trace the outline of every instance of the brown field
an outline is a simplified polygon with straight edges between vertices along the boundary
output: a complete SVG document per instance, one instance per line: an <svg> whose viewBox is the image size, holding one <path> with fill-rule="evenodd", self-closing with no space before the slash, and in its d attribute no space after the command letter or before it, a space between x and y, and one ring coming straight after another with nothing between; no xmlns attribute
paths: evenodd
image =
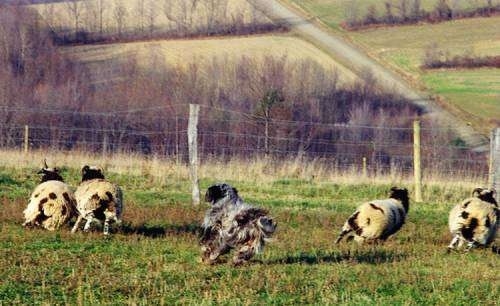
<svg viewBox="0 0 500 306"><path fill-rule="evenodd" d="M73 59L88 64L96 80L101 80L103 70L112 70L113 63L124 62L132 60L141 68L147 70L159 64L171 67L179 67L184 68L195 63L203 70L216 60L225 64L226 69L232 69L230 64L244 57L258 62L266 56L270 56L278 58L286 56L290 63L302 60L311 60L328 70L339 71L340 81L350 81L355 78L353 73L336 62L328 55L308 42L294 37L272 35L268 36L259 36L228 38L216 38L192 40L179 40L140 42L68 47L62 50ZM120 75L115 75L112 79Z"/></svg>

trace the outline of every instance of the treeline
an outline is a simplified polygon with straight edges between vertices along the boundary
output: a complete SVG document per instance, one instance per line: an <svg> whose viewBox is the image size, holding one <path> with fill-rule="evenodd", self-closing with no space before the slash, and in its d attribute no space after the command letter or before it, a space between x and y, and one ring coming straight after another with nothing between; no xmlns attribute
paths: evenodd
<svg viewBox="0 0 500 306"><path fill-rule="evenodd" d="M468 9L463 9L460 4L460 0L458 1L438 0L432 11L426 11L422 9L421 0L394 0L389 1L384 1L384 9L380 12L377 6L373 5L368 6L366 13L360 17L358 8L353 5L349 6L346 13L347 18L343 24L343 27L349 30L355 30L375 26L384 26L413 24L422 22L435 23L459 19L477 17L488 17L496 15L500 13L500 4L494 4L492 0L485 0L484 6Z"/></svg>
<svg viewBox="0 0 500 306"><path fill-rule="evenodd" d="M30 147L35 148L49 148L61 150L77 149L100 152L124 151L151 154L187 156L187 139L186 134L189 103L201 104L199 146L201 156L232 156L247 157L265 154L283 158L299 155L314 158L334 158L343 165L358 163L362 155L385 167L411 167L412 120L422 114L422 110L396 93L382 90L369 70L364 72L359 80L348 83L341 80L336 72L326 68L311 60L291 60L286 57L251 58L243 56L235 61L225 57L219 57L203 63L193 62L187 65L167 65L151 51L151 69L144 70L134 57L118 63L104 62L99 65L102 70L111 69L120 75L110 80L97 79L98 72L90 73L87 66L70 61L60 54L51 41L49 32L24 20L33 20L30 12L13 8L0 10L0 30L10 38L0 52L0 116L4 119L0 127L0 145L4 147L20 147L23 142L23 125L30 125ZM426 139L433 155L460 158L468 154L464 149L451 150L449 144L453 136L436 129Z"/></svg>
<svg viewBox="0 0 500 306"><path fill-rule="evenodd" d="M470 69L487 67L500 68L500 56L476 56L472 51L462 55L451 55L450 52L442 49L436 44L431 44L426 48L422 64L422 68L427 69L454 68L465 68Z"/></svg>
<svg viewBox="0 0 500 306"><path fill-rule="evenodd" d="M148 39L185 38L219 35L243 35L287 30L286 24L273 22L260 11L245 1L215 0L142 0L126 1L114 0L110 1L100 0L79 1L71 0L64 3L55 3L34 6L42 17L43 21L50 27L56 43L61 44L108 42L119 42Z"/></svg>

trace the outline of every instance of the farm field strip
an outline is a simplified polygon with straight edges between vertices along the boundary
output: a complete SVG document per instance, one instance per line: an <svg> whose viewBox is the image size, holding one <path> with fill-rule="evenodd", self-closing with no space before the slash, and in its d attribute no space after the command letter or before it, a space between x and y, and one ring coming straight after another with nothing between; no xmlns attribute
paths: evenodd
<svg viewBox="0 0 500 306"><path fill-rule="evenodd" d="M159 63L171 67L180 67L185 68L192 64L196 63L202 71L215 60L219 60L229 64L245 56L254 60L260 60L267 56L280 57L286 56L291 62L309 59L330 70L337 70L341 81L351 81L355 78L353 73L335 61L325 53L306 41L290 36L270 35L266 36L255 36L232 38L212 38L193 40L172 40L84 46L68 47L63 48L63 52L73 59L92 66L91 72L99 78L99 69L109 69L109 66L113 67L113 62L125 62L129 60L135 60L139 66L146 70L150 69Z"/></svg>
<svg viewBox="0 0 500 306"><path fill-rule="evenodd" d="M439 49L448 52L450 56L472 53L478 56L490 56L500 54L500 33L497 26L500 21L500 17L462 19L453 21L434 24L424 24L388 27L379 27L357 31L346 31L339 28L339 24L344 20L349 7L350 1L334 1L311 0L307 1L285 1L304 10L312 16L316 16L329 27L338 33L347 37L363 48L367 53L392 67L400 73L434 93L440 94L452 108L459 109L459 113L454 114L469 120L473 116L472 125L483 133L488 133L490 129L498 125L497 120L500 116L500 99L497 93L500 89L500 85L496 81L499 74L498 69L424 71L420 68L426 48L433 43L438 43ZM467 84L467 95L461 95L462 91L453 92L446 90L452 88L463 88L463 84ZM421 2L424 9L431 9L435 2L430 0ZM364 9L378 1L363 1ZM451 83L443 88L436 86L443 81ZM480 5L471 1L463 9ZM485 92L483 83L487 83L490 90ZM361 7L361 17L365 13ZM486 109L478 109L483 105ZM463 77L457 77L461 72ZM458 80L457 84L452 83Z"/></svg>

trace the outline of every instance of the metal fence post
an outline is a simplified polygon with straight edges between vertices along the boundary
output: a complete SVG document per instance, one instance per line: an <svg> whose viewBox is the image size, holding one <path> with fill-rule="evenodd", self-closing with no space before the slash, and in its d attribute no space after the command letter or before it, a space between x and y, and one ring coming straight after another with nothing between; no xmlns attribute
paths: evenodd
<svg viewBox="0 0 500 306"><path fill-rule="evenodd" d="M29 127L30 126L26 125L24 127L24 153L27 153L29 148Z"/></svg>

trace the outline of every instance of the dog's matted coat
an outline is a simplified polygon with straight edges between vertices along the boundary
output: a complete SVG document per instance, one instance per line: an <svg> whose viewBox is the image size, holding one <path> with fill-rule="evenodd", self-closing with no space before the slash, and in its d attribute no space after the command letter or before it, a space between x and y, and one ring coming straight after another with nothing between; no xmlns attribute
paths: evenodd
<svg viewBox="0 0 500 306"><path fill-rule="evenodd" d="M211 204L211 208L206 212L203 224L203 230L200 242L202 246L202 261L208 263L214 263L219 256L227 253L232 249L237 249L233 257L233 262L236 266L249 260L253 255L262 251L265 241L269 239L276 229L276 223L268 216L268 212L263 209L254 207L246 203L240 198L236 189L225 183L221 183L209 187L205 196L205 200Z"/></svg>

